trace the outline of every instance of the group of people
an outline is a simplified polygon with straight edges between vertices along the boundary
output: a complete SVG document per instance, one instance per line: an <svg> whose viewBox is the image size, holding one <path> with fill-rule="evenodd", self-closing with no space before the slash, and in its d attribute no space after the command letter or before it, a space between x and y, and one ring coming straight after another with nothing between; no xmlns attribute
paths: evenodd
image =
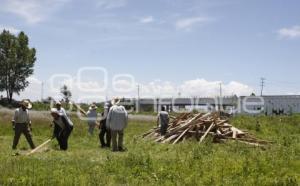
<svg viewBox="0 0 300 186"><path fill-rule="evenodd" d="M112 143L112 151L123 151L127 150L123 147L124 131L128 124L128 114L124 106L120 106L120 100L119 98L115 98L111 102L107 102L104 107L104 111L105 112L101 113L101 117L99 125L98 125L100 130L99 137L101 148L110 148ZM92 104L89 109L89 111L85 114L87 115L88 127L88 131L90 135L93 135L93 131L97 125L98 121L97 106L94 104Z"/></svg>
<svg viewBox="0 0 300 186"><path fill-rule="evenodd" d="M109 102L105 104L104 112L102 113L99 126L100 130L99 136L100 142L102 148L110 148L112 143L112 152L124 151L126 150L123 145L124 131L128 124L128 114L124 106L120 105L120 98L116 98ZM31 121L29 116L29 112L28 110L32 108L31 104L28 100L24 100L20 103L20 107L16 109L13 118L12 122L13 128L15 132L12 148L16 150L21 134L24 134L31 148L35 150L35 146L32 137ZM61 150L68 150L68 140L73 130L74 125L73 123L66 113L60 102L56 102L56 107L51 109L51 115L53 119L54 129L52 139L56 138L59 144ZM95 104L92 104L87 113L88 123L89 128L88 130L90 134L93 134L94 129L97 125L97 108Z"/></svg>

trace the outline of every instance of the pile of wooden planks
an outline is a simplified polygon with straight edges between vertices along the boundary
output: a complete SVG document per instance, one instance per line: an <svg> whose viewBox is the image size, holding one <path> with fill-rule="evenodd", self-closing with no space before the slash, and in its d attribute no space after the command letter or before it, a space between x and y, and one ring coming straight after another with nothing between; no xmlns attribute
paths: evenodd
<svg viewBox="0 0 300 186"><path fill-rule="evenodd" d="M207 114L200 113L196 114L190 113L184 113L175 118L173 118L169 125L166 135L162 136L160 134L160 127L153 128L142 136L144 138L151 139L155 141L155 142L176 144L180 142L184 141L188 139L195 139L201 143L204 141L207 136L212 136L214 142L224 142L228 140L235 140L246 144L255 146L262 147L270 142L258 139L251 135L247 132L234 127L228 123L228 117L221 117L219 113L215 112L216 113L205 113Z"/></svg>

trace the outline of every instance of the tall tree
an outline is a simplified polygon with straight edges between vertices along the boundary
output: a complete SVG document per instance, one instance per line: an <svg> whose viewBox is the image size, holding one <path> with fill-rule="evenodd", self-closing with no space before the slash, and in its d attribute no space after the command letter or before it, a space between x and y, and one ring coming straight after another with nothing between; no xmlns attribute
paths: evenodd
<svg viewBox="0 0 300 186"><path fill-rule="evenodd" d="M4 30L0 35L0 91L6 91L9 102L11 102L13 98L13 94L15 93L19 95L21 91L23 91L29 84L27 78L33 74L33 69L36 59L36 50L29 47L29 40L27 35L23 32L21 32L16 36L12 34L8 31Z"/></svg>
<svg viewBox="0 0 300 186"><path fill-rule="evenodd" d="M66 103L69 103L70 101L71 96L72 98L72 93L71 92L66 85L63 85L61 89L61 94L62 94L64 99Z"/></svg>

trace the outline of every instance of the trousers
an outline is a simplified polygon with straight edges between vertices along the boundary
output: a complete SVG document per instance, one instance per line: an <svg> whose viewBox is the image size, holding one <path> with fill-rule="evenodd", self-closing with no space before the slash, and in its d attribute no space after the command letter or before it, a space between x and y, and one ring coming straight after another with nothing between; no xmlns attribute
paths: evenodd
<svg viewBox="0 0 300 186"><path fill-rule="evenodd" d="M18 145L21 134L25 134L24 135L31 148L32 149L36 148L35 147L34 143L33 143L31 131L29 127L26 123L19 123L15 124L15 133L13 141L13 147L11 148L16 149L17 145Z"/></svg>
<svg viewBox="0 0 300 186"><path fill-rule="evenodd" d="M111 130L112 144L112 149L113 151L117 151L123 148L123 144L124 132L123 130Z"/></svg>
<svg viewBox="0 0 300 186"><path fill-rule="evenodd" d="M102 147L110 147L111 143L111 131L108 129L107 128L105 125L101 125L101 127L99 135L100 142ZM105 138L106 136L106 140L105 142Z"/></svg>
<svg viewBox="0 0 300 186"><path fill-rule="evenodd" d="M68 140L71 133L73 129L73 127L67 128L63 130L60 129L60 127L56 126L55 125L54 136L57 140L59 144L61 150L67 150L68 148Z"/></svg>

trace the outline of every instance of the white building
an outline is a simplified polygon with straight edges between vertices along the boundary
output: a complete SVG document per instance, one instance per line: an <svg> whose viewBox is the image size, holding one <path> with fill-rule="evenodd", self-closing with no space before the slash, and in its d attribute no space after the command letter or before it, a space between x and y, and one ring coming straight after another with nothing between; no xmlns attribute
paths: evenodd
<svg viewBox="0 0 300 186"><path fill-rule="evenodd" d="M279 95L277 96L247 97L240 97L239 103L240 105L239 113L250 114L256 114L258 113L270 115L287 114L300 113L300 95ZM251 112L254 111L253 113Z"/></svg>

